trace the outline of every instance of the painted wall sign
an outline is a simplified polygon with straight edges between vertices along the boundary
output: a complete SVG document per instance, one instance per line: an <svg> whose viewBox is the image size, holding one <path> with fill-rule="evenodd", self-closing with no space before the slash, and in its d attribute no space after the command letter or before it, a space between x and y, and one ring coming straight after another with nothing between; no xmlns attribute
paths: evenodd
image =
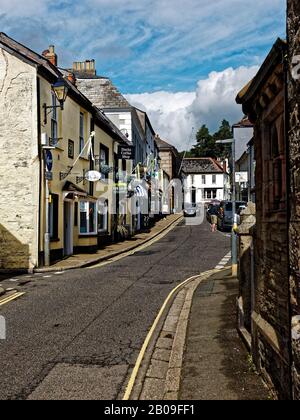
<svg viewBox="0 0 300 420"><path fill-rule="evenodd" d="M119 159L130 160L134 160L135 156L135 147L133 146L119 146L118 149L118 157Z"/></svg>

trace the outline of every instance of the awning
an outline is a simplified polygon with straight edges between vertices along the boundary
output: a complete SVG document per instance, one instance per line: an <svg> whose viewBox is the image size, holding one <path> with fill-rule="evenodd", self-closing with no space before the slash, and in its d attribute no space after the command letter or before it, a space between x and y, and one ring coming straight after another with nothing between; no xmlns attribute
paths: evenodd
<svg viewBox="0 0 300 420"><path fill-rule="evenodd" d="M88 195L88 193L82 189L81 189L78 187L73 183L69 181L67 181L64 186L62 190L63 190L63 197L64 201L66 198L74 199L74 195L83 197L87 197Z"/></svg>

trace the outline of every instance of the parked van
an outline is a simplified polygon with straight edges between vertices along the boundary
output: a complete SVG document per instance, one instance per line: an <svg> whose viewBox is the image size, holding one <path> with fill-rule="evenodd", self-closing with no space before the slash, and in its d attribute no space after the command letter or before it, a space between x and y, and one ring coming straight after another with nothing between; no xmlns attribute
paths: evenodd
<svg viewBox="0 0 300 420"><path fill-rule="evenodd" d="M233 210L233 202L231 201L222 201L220 205L218 215L218 229L222 231L229 230L231 230L233 226L234 219ZM241 208L246 208L247 204L246 202L236 202L236 214L239 214Z"/></svg>

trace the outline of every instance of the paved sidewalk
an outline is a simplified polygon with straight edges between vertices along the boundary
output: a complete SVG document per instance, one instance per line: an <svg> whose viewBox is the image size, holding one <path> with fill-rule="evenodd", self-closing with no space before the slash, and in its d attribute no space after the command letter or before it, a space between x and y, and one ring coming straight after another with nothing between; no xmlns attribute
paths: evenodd
<svg viewBox="0 0 300 420"><path fill-rule="evenodd" d="M165 315L162 325L156 332L155 337L144 356L144 360L136 379L129 399L152 400L269 400L269 392L256 372L250 357L236 329L236 301L238 290L238 284L237 279L231 277L231 268L212 270L193 278L182 287Z"/></svg>
<svg viewBox="0 0 300 420"><path fill-rule="evenodd" d="M268 390L263 384L261 379L255 372L250 358L236 330L236 301L238 289L237 280L232 278L230 270L211 276L200 284L194 295L187 333L186 345L181 376L179 399L185 400L266 400L270 397Z"/></svg>
<svg viewBox="0 0 300 420"><path fill-rule="evenodd" d="M129 240L118 243L105 246L105 248L101 249L97 252L92 254L75 254L48 267L33 270L38 273L61 271L86 267L108 260L126 252L130 251L148 242L169 228L174 223L182 218L182 215L174 214L176 215L169 215L156 223L149 233L139 233Z"/></svg>

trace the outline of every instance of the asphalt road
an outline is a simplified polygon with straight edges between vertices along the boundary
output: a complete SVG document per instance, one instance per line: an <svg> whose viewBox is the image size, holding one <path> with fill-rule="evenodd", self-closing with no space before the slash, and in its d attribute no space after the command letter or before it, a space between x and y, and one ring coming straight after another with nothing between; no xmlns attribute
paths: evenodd
<svg viewBox="0 0 300 420"><path fill-rule="evenodd" d="M23 278L31 281L21 289L27 293L18 300L0 307L0 315L5 316L7 327L7 339L0 341L0 399L117 399L121 397L132 368L147 334L159 310L170 291L179 283L196 274L214 268L228 252L230 243L229 238L219 232L212 234L209 230L209 225L205 223L200 226L186 226L182 223L158 242L128 257L103 267L70 271L60 274L36 275Z"/></svg>

